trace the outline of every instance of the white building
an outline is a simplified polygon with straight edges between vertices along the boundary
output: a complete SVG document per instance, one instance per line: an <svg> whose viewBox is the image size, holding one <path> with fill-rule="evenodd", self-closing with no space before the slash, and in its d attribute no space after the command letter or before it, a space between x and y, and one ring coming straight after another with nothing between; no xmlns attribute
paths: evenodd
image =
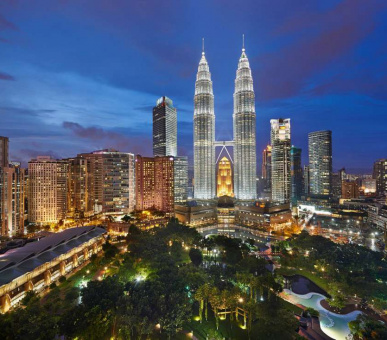
<svg viewBox="0 0 387 340"><path fill-rule="evenodd" d="M216 181L215 177L216 173L215 164L215 149L214 145L215 139L215 127L214 98L211 77L208 64L203 50L198 69L195 86L194 107L194 197L197 199L211 199L215 197L216 193Z"/></svg>
<svg viewBox="0 0 387 340"><path fill-rule="evenodd" d="M256 180L256 124L255 101L255 96L253 86L253 80L249 63L244 47L243 47L236 74L234 97L233 125L234 137L234 191L236 199L248 200L255 199L257 195Z"/></svg>
<svg viewBox="0 0 387 340"><path fill-rule="evenodd" d="M273 119L270 121L271 125L271 135L272 157L271 161L272 167L272 200L276 202L280 202L284 203L290 201L291 189L291 169L290 158L291 140L290 119Z"/></svg>

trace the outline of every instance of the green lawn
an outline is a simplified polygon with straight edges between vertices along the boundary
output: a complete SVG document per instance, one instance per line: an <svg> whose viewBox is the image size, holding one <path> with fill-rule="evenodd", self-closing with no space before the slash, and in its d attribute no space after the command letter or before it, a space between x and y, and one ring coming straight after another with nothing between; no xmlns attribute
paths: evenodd
<svg viewBox="0 0 387 340"><path fill-rule="evenodd" d="M307 270L302 270L294 268L290 268L282 267L278 269L276 269L276 273L280 275L290 275L288 276L295 275L301 275L307 278L312 281L317 285L324 290L329 293L329 289L328 282L327 280Z"/></svg>

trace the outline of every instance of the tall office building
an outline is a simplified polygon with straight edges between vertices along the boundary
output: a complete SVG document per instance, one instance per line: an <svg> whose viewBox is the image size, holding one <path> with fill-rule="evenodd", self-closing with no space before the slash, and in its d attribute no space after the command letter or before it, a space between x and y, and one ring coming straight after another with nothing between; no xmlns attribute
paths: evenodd
<svg viewBox="0 0 387 340"><path fill-rule="evenodd" d="M65 218L67 210L67 179L68 163L65 161L52 159L50 156L38 156L37 159L31 160L28 164L29 187L28 202L28 218L29 222L42 224L51 223L56 223Z"/></svg>
<svg viewBox="0 0 387 340"><path fill-rule="evenodd" d="M153 109L153 156L177 156L177 110L173 106L172 100L165 96L163 96L157 100L157 104Z"/></svg>
<svg viewBox="0 0 387 340"><path fill-rule="evenodd" d="M301 159L302 149L292 146L290 151L291 159L291 201L293 205L296 205L299 200L300 200L303 193L302 191L303 187L303 174L302 170Z"/></svg>
<svg viewBox="0 0 387 340"><path fill-rule="evenodd" d="M9 141L8 137L4 137L0 136L0 168L3 167L8 167L9 161Z"/></svg>
<svg viewBox="0 0 387 340"><path fill-rule="evenodd" d="M233 120L234 142L234 189L235 197L239 199L255 199L257 195L256 180L256 124L255 101L255 96L253 86L253 80L248 59L243 46L237 69L235 83Z"/></svg>
<svg viewBox="0 0 387 340"><path fill-rule="evenodd" d="M376 191L379 195L386 194L387 194L387 159L379 159L381 160L377 160L374 164L373 171L373 177L376 181Z"/></svg>
<svg viewBox="0 0 387 340"><path fill-rule="evenodd" d="M203 50L201 59L199 63L195 86L194 107L194 193L194 197L198 199L211 199L215 197L216 186L215 173L215 149L214 145L215 139L215 125L214 102L214 98L211 77L208 64Z"/></svg>
<svg viewBox="0 0 387 340"><path fill-rule="evenodd" d="M272 157L272 200L278 202L289 202L291 195L291 169L290 158L291 140L290 119L284 119L273 119L270 121L271 125L271 135Z"/></svg>
<svg viewBox="0 0 387 340"><path fill-rule="evenodd" d="M24 225L26 217L25 212L26 180L25 182L26 170L21 167L20 163L15 162L11 162L7 168L0 168L0 176L3 180L3 185L2 190L4 194L3 196L4 200L1 201L0 230L0 235L7 236L12 236L19 235L24 233Z"/></svg>
<svg viewBox="0 0 387 340"><path fill-rule="evenodd" d="M263 190L268 193L272 192L271 191L271 176L272 168L271 170L272 164L272 149L271 145L267 145L262 154L262 178L264 182L263 186Z"/></svg>
<svg viewBox="0 0 387 340"><path fill-rule="evenodd" d="M174 159L173 157L155 157L155 203L156 209L160 210L164 212L174 212L174 206L175 180L174 176L175 172Z"/></svg>
<svg viewBox="0 0 387 340"><path fill-rule="evenodd" d="M332 197L336 199L340 198L341 197L342 181L339 172L335 173L336 172L332 172Z"/></svg>
<svg viewBox="0 0 387 340"><path fill-rule="evenodd" d="M177 110L173 106L172 100L164 96L157 101L157 105L153 109L153 157L159 157L172 156L174 159L174 201L177 203L181 203L186 201L188 197L188 158L185 156L177 156Z"/></svg>
<svg viewBox="0 0 387 340"><path fill-rule="evenodd" d="M0 222L1 232L3 236L3 231L6 235L5 221L6 217L6 199L7 195L6 184L5 179L6 181L6 170L5 170L8 166L9 161L8 158L9 141L8 137L4 137L0 136Z"/></svg>
<svg viewBox="0 0 387 340"><path fill-rule="evenodd" d="M135 206L135 158L133 154L108 149L87 153L79 154L76 158L69 160L70 167L69 176L69 196L68 201L71 202L70 211L82 211L86 214L101 213L107 214L124 213L128 213L134 210Z"/></svg>
<svg viewBox="0 0 387 340"><path fill-rule="evenodd" d="M169 156L163 157L143 157L137 154L135 165L136 173L135 177L136 183L136 209L141 210L145 210L153 208L166 212L172 212L174 209L174 158Z"/></svg>
<svg viewBox="0 0 387 340"><path fill-rule="evenodd" d="M233 179L232 168L230 160L226 157L224 157L219 161L218 165L217 178L217 196L219 197L224 196L228 196L232 197L234 196L233 189Z"/></svg>
<svg viewBox="0 0 387 340"><path fill-rule="evenodd" d="M310 193L310 182L309 169L309 165L304 165L303 178L303 192L306 197L308 197Z"/></svg>
<svg viewBox="0 0 387 340"><path fill-rule="evenodd" d="M332 194L332 140L331 131L322 131L312 132L308 134L309 161L310 181L310 194L313 196L328 196Z"/></svg>
<svg viewBox="0 0 387 340"><path fill-rule="evenodd" d="M68 185L67 200L68 212L70 216L80 215L87 216L94 214L94 206L93 202L90 198L91 192L91 185L92 175L90 171L91 166L90 161L86 158L80 156L65 160L68 161Z"/></svg>
<svg viewBox="0 0 387 340"><path fill-rule="evenodd" d="M187 201L188 195L188 156L178 156L174 158L174 203L182 203Z"/></svg>

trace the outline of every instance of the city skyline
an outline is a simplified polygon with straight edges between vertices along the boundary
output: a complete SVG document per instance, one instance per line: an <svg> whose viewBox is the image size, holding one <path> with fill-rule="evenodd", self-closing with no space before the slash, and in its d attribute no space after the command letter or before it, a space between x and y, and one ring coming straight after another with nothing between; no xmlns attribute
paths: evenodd
<svg viewBox="0 0 387 340"><path fill-rule="evenodd" d="M222 10L222 17L213 14L220 8L218 4L196 4L174 6L170 4L156 10L138 5L131 7L133 22L127 23L129 6L121 1L111 7L97 0L91 9L86 4L59 3L41 1L34 5L24 4L16 5L11 1L0 5L0 45L2 50L0 76L0 114L3 122L0 134L9 137L11 160L26 162L38 155L48 154L57 158L65 158L84 152L112 147L124 152L152 155L152 108L158 97L166 95L172 98L178 111L178 154L188 155L192 165L193 153L192 125L194 84L202 36L206 38L206 55L213 74L214 86L217 140L232 140L232 98L235 63L239 55L244 32L253 75L256 98L258 174L260 170L262 151L270 138L270 120L288 116L292 121L292 143L307 151L307 133L319 130L333 130L333 170L346 166L349 171L371 173L374 160L384 158L386 125L380 124L385 108L385 85L386 69L383 65L384 45L380 45L385 28L386 4L378 2L344 1L330 1L306 5L281 3L275 16L273 4L249 3L259 18L227 4ZM161 10L175 19L160 30L152 29ZM198 13L201 20L185 22L191 10ZM226 19L233 20L234 25L218 30ZM307 164L307 153L303 152L303 164ZM196 11L196 6L204 6L205 11ZM212 23L200 24L210 17ZM354 144L357 157L352 157ZM187 14L178 19L178 12Z"/></svg>

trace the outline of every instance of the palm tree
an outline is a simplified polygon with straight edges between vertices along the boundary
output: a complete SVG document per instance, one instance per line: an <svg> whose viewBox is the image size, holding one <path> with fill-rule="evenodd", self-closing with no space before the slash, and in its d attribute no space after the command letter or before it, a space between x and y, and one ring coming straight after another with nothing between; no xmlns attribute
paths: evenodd
<svg viewBox="0 0 387 340"><path fill-rule="evenodd" d="M195 299L200 302L199 303L199 312L200 322L202 322L202 318L203 310L203 308L205 312L205 316L206 322L208 319L208 304L211 293L211 288L209 284L205 283L198 288L195 294Z"/></svg>
<svg viewBox="0 0 387 340"><path fill-rule="evenodd" d="M196 291L194 297L199 303L199 315L200 323L202 323L203 313L205 298L204 285L201 285Z"/></svg>
<svg viewBox="0 0 387 340"><path fill-rule="evenodd" d="M217 287L213 287L211 290L209 298L209 301L213 310L216 322L217 331L219 328L219 319L218 310L222 305L222 301L220 295L219 289Z"/></svg>

